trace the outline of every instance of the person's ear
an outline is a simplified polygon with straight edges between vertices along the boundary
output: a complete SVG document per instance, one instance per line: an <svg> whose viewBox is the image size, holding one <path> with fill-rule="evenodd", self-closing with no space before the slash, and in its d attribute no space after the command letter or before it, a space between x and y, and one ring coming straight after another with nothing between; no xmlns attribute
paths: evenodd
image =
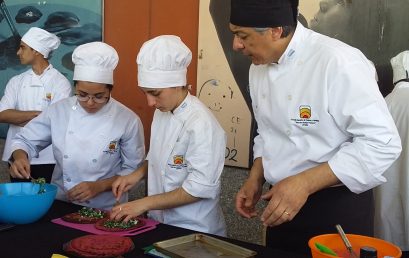
<svg viewBox="0 0 409 258"><path fill-rule="evenodd" d="M276 41L274 40L278 40L280 39L283 32L283 28L281 27L273 27L275 28L271 28L271 35L273 40Z"/></svg>

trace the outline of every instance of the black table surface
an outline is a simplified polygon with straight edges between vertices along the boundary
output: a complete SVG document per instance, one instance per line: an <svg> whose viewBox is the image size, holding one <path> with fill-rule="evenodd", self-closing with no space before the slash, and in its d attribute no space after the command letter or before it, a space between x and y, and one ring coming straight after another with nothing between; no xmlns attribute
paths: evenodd
<svg viewBox="0 0 409 258"><path fill-rule="evenodd" d="M61 254L65 254L62 248L63 244L74 238L89 234L89 233L60 225L51 222L52 219L58 218L68 213L79 211L80 206L60 201L55 201L46 215L41 219L34 223L23 225L18 225L11 229L0 232L0 257L9 258L23 258L27 257L34 258L50 258L53 253ZM151 257L143 254L142 248L151 245L156 242L196 233L195 231L164 224L159 224L156 229L131 237L136 248L131 252L124 255L125 258L130 257ZM210 235L240 246L257 252L257 257L284 258L306 258L306 256L271 249L263 246L227 238Z"/></svg>

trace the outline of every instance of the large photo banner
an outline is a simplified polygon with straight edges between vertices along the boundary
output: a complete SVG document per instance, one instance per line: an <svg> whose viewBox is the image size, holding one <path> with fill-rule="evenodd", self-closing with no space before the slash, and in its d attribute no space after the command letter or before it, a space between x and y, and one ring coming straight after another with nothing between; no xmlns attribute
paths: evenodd
<svg viewBox="0 0 409 258"><path fill-rule="evenodd" d="M89 42L102 40L103 20L103 0L88 0L84 1L80 0L46 0L42 1L26 0L0 0L0 95L3 96L6 85L9 79L16 75L21 73L30 68L26 66L21 65L19 59L16 54L20 43L20 38L32 27L39 27L57 35L61 41L60 47L53 53L49 59L50 63L70 80L72 80L73 66L71 59L72 51L79 45ZM0 124L0 137L5 138L7 129L7 124Z"/></svg>

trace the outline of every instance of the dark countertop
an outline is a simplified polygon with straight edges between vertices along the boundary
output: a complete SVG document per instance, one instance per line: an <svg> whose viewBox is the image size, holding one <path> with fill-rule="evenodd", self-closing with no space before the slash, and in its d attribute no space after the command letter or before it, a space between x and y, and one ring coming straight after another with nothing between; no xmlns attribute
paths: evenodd
<svg viewBox="0 0 409 258"><path fill-rule="evenodd" d="M52 223L51 220L72 212L76 212L81 207L76 205L59 201L55 201L48 213L40 220L31 224L19 225L9 230L0 232L0 256L3 257L23 258L27 257L46 258L50 258L53 253L64 254L62 248L63 244L77 237L89 234L89 233ZM163 224L159 224L156 229L131 237L136 248L131 252L123 256L126 257L151 257L143 254L142 248L150 245L156 242L191 234L197 232L186 229ZM257 252L257 257L282 258L306 258L306 256L275 250L259 245L244 242L232 239L224 238L212 235L212 236Z"/></svg>

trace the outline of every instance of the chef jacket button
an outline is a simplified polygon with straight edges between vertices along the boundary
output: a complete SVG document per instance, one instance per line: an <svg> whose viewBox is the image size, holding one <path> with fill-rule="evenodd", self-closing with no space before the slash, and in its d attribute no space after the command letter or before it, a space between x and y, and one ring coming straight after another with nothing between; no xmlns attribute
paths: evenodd
<svg viewBox="0 0 409 258"><path fill-rule="evenodd" d="M74 132L72 131L67 132L70 134L74 134Z"/></svg>
<svg viewBox="0 0 409 258"><path fill-rule="evenodd" d="M265 99L266 97L266 95L264 94L262 94L262 98Z"/></svg>
<svg viewBox="0 0 409 258"><path fill-rule="evenodd" d="M71 182L71 178L68 177L66 180L67 182Z"/></svg>
<svg viewBox="0 0 409 258"><path fill-rule="evenodd" d="M92 162L95 163L97 162L97 159L93 159Z"/></svg>
<svg viewBox="0 0 409 258"><path fill-rule="evenodd" d="M78 108L76 106L72 106L72 109L75 110Z"/></svg>
<svg viewBox="0 0 409 258"><path fill-rule="evenodd" d="M286 131L287 135L290 135L292 133L290 132L292 131L288 130Z"/></svg>
<svg viewBox="0 0 409 258"><path fill-rule="evenodd" d="M288 95L287 99L288 97L288 100L292 100L292 95Z"/></svg>
<svg viewBox="0 0 409 258"><path fill-rule="evenodd" d="M62 156L66 159L68 158L68 155L66 155Z"/></svg>

